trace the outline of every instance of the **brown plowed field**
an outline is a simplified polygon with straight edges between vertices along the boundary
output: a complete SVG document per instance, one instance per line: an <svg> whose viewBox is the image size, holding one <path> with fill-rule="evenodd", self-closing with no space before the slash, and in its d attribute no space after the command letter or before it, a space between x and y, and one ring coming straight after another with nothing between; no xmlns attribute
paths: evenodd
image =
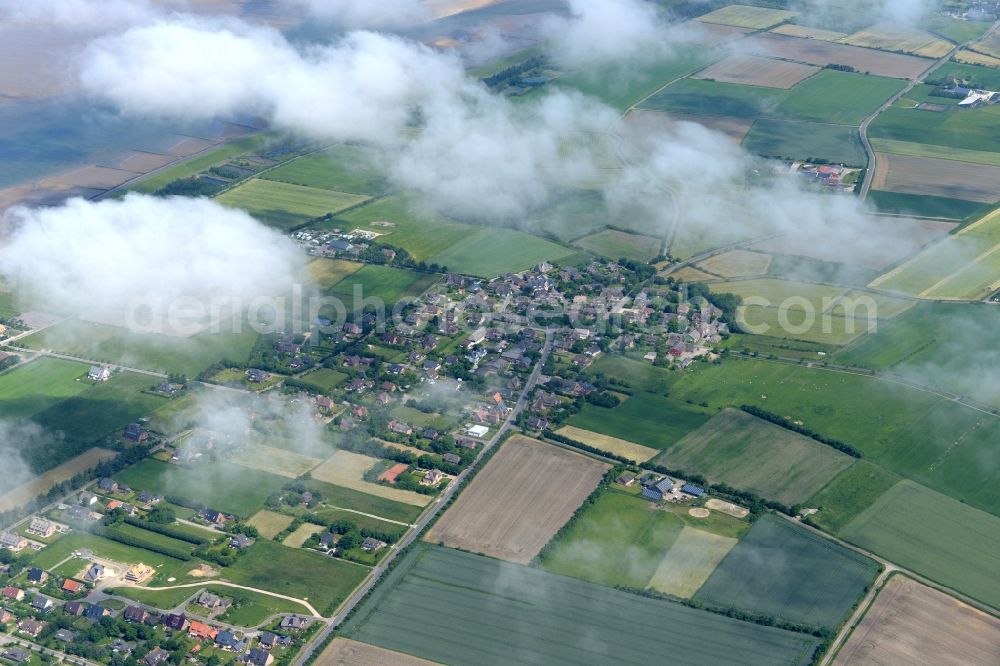
<svg viewBox="0 0 1000 666"><path fill-rule="evenodd" d="M968 664L1000 664L1000 620L941 592L897 574L887 584L838 654L834 666L905 664L912 666L934 666Z"/></svg>
<svg viewBox="0 0 1000 666"><path fill-rule="evenodd" d="M707 79L722 82L775 88L788 89L818 71L819 67L758 56L746 55L733 55L711 65L690 77L696 79Z"/></svg>
<svg viewBox="0 0 1000 666"><path fill-rule="evenodd" d="M876 157L876 168L872 185L874 189L911 194L936 196L988 203L992 203L1000 199L1000 167L932 158L879 153Z"/></svg>
<svg viewBox="0 0 1000 666"><path fill-rule="evenodd" d="M814 65L840 64L852 66L856 71L881 76L900 78L914 78L933 64L932 60L899 54L812 39L805 39L772 33L766 33L746 38L742 43L748 51L756 54L789 59Z"/></svg>
<svg viewBox="0 0 1000 666"><path fill-rule="evenodd" d="M521 436L514 436L505 443L425 537L428 542L471 551L526 565L568 520L586 497L595 489L609 466L582 455Z"/></svg>

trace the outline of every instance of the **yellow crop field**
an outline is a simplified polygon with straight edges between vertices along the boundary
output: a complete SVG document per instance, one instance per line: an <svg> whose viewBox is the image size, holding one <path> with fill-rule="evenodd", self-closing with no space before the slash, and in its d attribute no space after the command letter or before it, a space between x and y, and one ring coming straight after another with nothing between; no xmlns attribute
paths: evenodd
<svg viewBox="0 0 1000 666"><path fill-rule="evenodd" d="M378 484L364 480L364 474L376 464L380 459L343 450L339 450L313 470L311 474L314 479L414 506L424 506L432 500L430 496Z"/></svg>
<svg viewBox="0 0 1000 666"><path fill-rule="evenodd" d="M852 34L840 41L847 44L857 46L910 54L931 58L942 58L954 47L952 43L924 31L896 26L876 25Z"/></svg>
<svg viewBox="0 0 1000 666"><path fill-rule="evenodd" d="M557 434L573 439L598 449L642 463L657 455L660 451L656 449L613 437L571 426L564 426L558 430Z"/></svg>
<svg viewBox="0 0 1000 666"><path fill-rule="evenodd" d="M734 4L716 10L701 16L696 20L708 23L721 24L759 30L767 29L791 19L796 15L790 11Z"/></svg>

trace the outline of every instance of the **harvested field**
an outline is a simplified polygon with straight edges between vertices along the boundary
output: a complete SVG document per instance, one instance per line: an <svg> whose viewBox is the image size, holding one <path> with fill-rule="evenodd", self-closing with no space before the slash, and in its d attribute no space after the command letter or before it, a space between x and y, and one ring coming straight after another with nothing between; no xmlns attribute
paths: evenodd
<svg viewBox="0 0 1000 666"><path fill-rule="evenodd" d="M900 220L873 216L866 221L865 226L871 238L884 241L856 244L850 248L849 258L851 264L877 270L910 256L921 247L946 234L956 225L952 222L932 220ZM845 258L845 248L835 243L826 242L818 243L813 235L793 235L771 239L752 245L752 249L775 254L788 254L835 262L843 262ZM901 233L900 225L906 225L905 235Z"/></svg>
<svg viewBox="0 0 1000 666"><path fill-rule="evenodd" d="M894 575L880 592L860 623L836 656L833 663L840 666L903 663L915 666L937 666L941 664L1000 664L1000 619L976 609L946 594L901 575Z"/></svg>
<svg viewBox="0 0 1000 666"><path fill-rule="evenodd" d="M691 40L703 46L716 46L721 43L733 41L753 31L752 29L743 27L691 20L681 24L684 30L688 30Z"/></svg>
<svg viewBox="0 0 1000 666"><path fill-rule="evenodd" d="M324 526L306 522L301 525L282 541L283 545L295 548L299 548L313 535L325 531Z"/></svg>
<svg viewBox="0 0 1000 666"><path fill-rule="evenodd" d="M320 459L310 457L291 451L265 445L251 444L245 448L241 455L234 457L236 463L248 468L260 470L288 478L296 478L311 470L321 463Z"/></svg>
<svg viewBox="0 0 1000 666"><path fill-rule="evenodd" d="M557 434L574 439L588 445L604 451L625 457L640 463L644 462L658 454L660 450L641 445L618 438L571 426L564 426L558 430Z"/></svg>
<svg viewBox="0 0 1000 666"><path fill-rule="evenodd" d="M871 139L872 148L880 153L891 153L897 155L902 155L944 159L985 165L1000 166L1000 153L995 152L963 149L946 146L888 139Z"/></svg>
<svg viewBox="0 0 1000 666"><path fill-rule="evenodd" d="M124 170L98 166L88 166L46 180L58 186L71 186L100 189L109 189L136 177L137 173Z"/></svg>
<svg viewBox="0 0 1000 666"><path fill-rule="evenodd" d="M415 506L424 506L431 501L432 497L414 492L384 486L366 481L363 477L366 471L377 463L379 459L343 450L339 450L313 470L311 474L312 478L319 481L366 493L387 499Z"/></svg>
<svg viewBox="0 0 1000 666"><path fill-rule="evenodd" d="M649 586L661 592L685 598L692 597L730 551L737 543L737 539L725 537L701 530L685 526L663 559L649 582Z"/></svg>
<svg viewBox="0 0 1000 666"><path fill-rule="evenodd" d="M23 505L32 499L47 492L50 488L70 479L82 472L91 469L100 463L112 459L118 454L114 451L100 448L93 448L38 476L29 481L14 488L0 496L0 512L10 510Z"/></svg>
<svg viewBox="0 0 1000 666"><path fill-rule="evenodd" d="M908 55L898 54L812 39L805 39L772 33L766 33L746 38L743 43L750 52L762 55L788 59L819 66L831 64L842 64L854 67L856 71L881 76L912 79L918 76L931 65L933 61Z"/></svg>
<svg viewBox="0 0 1000 666"><path fill-rule="evenodd" d="M1000 167L913 156L876 153L876 168L871 187L879 190L912 194L938 196L992 204L1000 198Z"/></svg>
<svg viewBox="0 0 1000 666"><path fill-rule="evenodd" d="M314 663L318 666L434 666L436 663L406 654L341 637L337 637L330 644L317 658Z"/></svg>
<svg viewBox="0 0 1000 666"><path fill-rule="evenodd" d="M963 49L956 53L953 59L958 62L995 68L1000 68L1000 58L985 54L980 53L966 49Z"/></svg>
<svg viewBox="0 0 1000 666"><path fill-rule="evenodd" d="M675 128L677 122L689 122L698 124L721 133L739 144L749 131L753 123L753 119L727 116L719 116L679 113L671 113L652 109L636 108L627 117L627 122L640 125L650 130Z"/></svg>
<svg viewBox="0 0 1000 666"><path fill-rule="evenodd" d="M696 79L705 79L723 82L774 88L788 89L817 72L819 68L814 66L751 55L732 55L701 70L690 77Z"/></svg>
<svg viewBox="0 0 1000 666"><path fill-rule="evenodd" d="M925 31L903 27L883 24L870 27L852 34L841 41L846 44L889 51L907 53L924 57L938 59L943 57L954 48L954 44Z"/></svg>
<svg viewBox="0 0 1000 666"><path fill-rule="evenodd" d="M697 17L698 21L741 27L757 30L766 29L794 18L795 14L790 11L735 4L733 4Z"/></svg>
<svg viewBox="0 0 1000 666"><path fill-rule="evenodd" d="M749 514L749 510L738 505L718 499L712 498L707 501L705 506L710 509L722 512L737 518L744 518Z"/></svg>
<svg viewBox="0 0 1000 666"><path fill-rule="evenodd" d="M759 275L766 274L771 261L771 256L763 253L741 250L735 250L713 256L697 264L706 271L725 277L737 277Z"/></svg>
<svg viewBox="0 0 1000 666"><path fill-rule="evenodd" d="M852 463L854 459L830 447L736 409L725 409L661 454L655 461L666 466L700 473L713 482L720 481L734 487L751 491L766 498L792 505L808 499Z"/></svg>
<svg viewBox="0 0 1000 666"><path fill-rule="evenodd" d="M787 23L771 29L771 32L792 37L810 39L814 39L824 41L836 42L847 36L845 33L802 25Z"/></svg>
<svg viewBox="0 0 1000 666"><path fill-rule="evenodd" d="M309 263L306 268L307 274L312 281L324 290L331 288L363 267L362 263L343 260L315 257Z"/></svg>
<svg viewBox="0 0 1000 666"><path fill-rule="evenodd" d="M428 541L524 564L530 562L597 486L609 466L582 455L520 436L515 436L508 440L424 538Z"/></svg>
<svg viewBox="0 0 1000 666"><path fill-rule="evenodd" d="M988 36L973 43L969 46L974 51L998 58L1000 58L1000 35L994 32Z"/></svg>
<svg viewBox="0 0 1000 666"><path fill-rule="evenodd" d="M119 168L128 171L139 173L146 173L171 163L177 159L173 156L147 152L136 152L120 162Z"/></svg>
<svg viewBox="0 0 1000 666"><path fill-rule="evenodd" d="M667 274L669 275L677 280L685 282L699 282L701 281L717 279L718 277L688 266L674 272Z"/></svg>
<svg viewBox="0 0 1000 666"><path fill-rule="evenodd" d="M248 524L258 529L261 536L270 539L282 532L293 522L293 517L283 514L267 510L261 510L255 514L249 519Z"/></svg>
<svg viewBox="0 0 1000 666"><path fill-rule="evenodd" d="M209 140L178 135L178 141L166 151L171 155L179 158L189 156L215 146L218 142Z"/></svg>

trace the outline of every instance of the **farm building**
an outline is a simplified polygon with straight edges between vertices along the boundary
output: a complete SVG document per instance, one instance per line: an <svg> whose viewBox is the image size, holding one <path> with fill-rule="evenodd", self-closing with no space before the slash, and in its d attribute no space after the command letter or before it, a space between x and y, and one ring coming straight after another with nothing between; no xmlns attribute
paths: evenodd
<svg viewBox="0 0 1000 666"><path fill-rule="evenodd" d="M123 433L123 437L126 441L137 442L145 442L149 437L149 432L141 423L131 423L126 426Z"/></svg>
<svg viewBox="0 0 1000 666"><path fill-rule="evenodd" d="M107 381L111 376L110 368L106 366L91 366L88 375L88 379L95 381Z"/></svg>
<svg viewBox="0 0 1000 666"><path fill-rule="evenodd" d="M699 498L705 495L705 491L701 487L691 484L684 484L681 488L681 492Z"/></svg>

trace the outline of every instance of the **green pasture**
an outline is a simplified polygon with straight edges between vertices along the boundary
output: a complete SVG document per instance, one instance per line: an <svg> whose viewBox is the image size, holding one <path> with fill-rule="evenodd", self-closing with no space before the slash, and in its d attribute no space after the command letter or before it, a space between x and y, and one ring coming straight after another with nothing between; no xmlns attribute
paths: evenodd
<svg viewBox="0 0 1000 666"><path fill-rule="evenodd" d="M870 190L867 200L871 202L879 212L935 218L961 220L980 215L990 208L988 204L928 195L919 195L899 193L876 190Z"/></svg>
<svg viewBox="0 0 1000 666"><path fill-rule="evenodd" d="M956 161L995 166L1000 166L1000 152L989 152L978 150L963 149L946 146L889 139L876 139L871 141L874 151L902 155L952 160Z"/></svg>
<svg viewBox="0 0 1000 666"><path fill-rule="evenodd" d="M659 449L667 449L690 432L700 427L708 420L710 412L697 406L687 405L673 399L646 393L638 393L612 409L586 404L581 411L567 420L566 424Z"/></svg>
<svg viewBox="0 0 1000 666"><path fill-rule="evenodd" d="M413 298L419 296L440 277L434 274L423 273L377 265L369 264L350 275L333 287L326 293L344 299L348 311L359 309L364 303L360 300L355 304L355 289L359 288L360 299L379 299L385 304L390 307L404 298Z"/></svg>
<svg viewBox="0 0 1000 666"><path fill-rule="evenodd" d="M866 166L867 159L856 127L810 122L801 122L761 118L755 121L750 130L743 140L743 147L750 152L767 157L791 160L819 161L833 163L840 163L852 166Z"/></svg>
<svg viewBox="0 0 1000 666"><path fill-rule="evenodd" d="M836 628L860 599L879 571L877 563L785 519L768 514L757 520L748 534L727 555L694 597L698 600L720 606L739 608L788 621L821 627Z"/></svg>
<svg viewBox="0 0 1000 666"><path fill-rule="evenodd" d="M389 185L381 169L375 163L379 153L376 149L357 145L339 144L325 150L294 159L261 175L261 179L283 182L316 188L374 196L382 194L388 189Z"/></svg>
<svg viewBox="0 0 1000 666"><path fill-rule="evenodd" d="M951 149L959 149L990 152L1000 152L1000 135L995 131L1000 117L1000 106L991 105L973 109L950 109L944 112L933 112L916 109L889 108L877 116L870 126L868 134L870 139L881 139L946 146Z"/></svg>
<svg viewBox="0 0 1000 666"><path fill-rule="evenodd" d="M860 460L844 470L827 485L805 503L807 507L819 509L817 513L809 517L812 521L830 533L837 534L846 524L876 501L880 496L900 480L899 476L865 460Z"/></svg>
<svg viewBox="0 0 1000 666"><path fill-rule="evenodd" d="M393 501L385 498L319 481L311 478L306 483L308 487L321 493L323 498L323 508L316 511L322 511L328 508L337 509L349 509L378 516L386 519L400 522L411 523L422 513L423 508Z"/></svg>
<svg viewBox="0 0 1000 666"><path fill-rule="evenodd" d="M573 244L583 249L608 258L615 259L625 258L643 262L648 262L660 253L662 239L610 229L606 229L579 239Z"/></svg>
<svg viewBox="0 0 1000 666"><path fill-rule="evenodd" d="M555 261L573 254L572 250L540 237L516 230L497 227L484 227L431 257L430 261L446 267L451 272L488 277L492 277L502 273L523 271L543 261Z"/></svg>
<svg viewBox="0 0 1000 666"><path fill-rule="evenodd" d="M794 506L810 497L839 473L853 463L854 459L828 446L736 409L725 409L656 457L653 462L674 469L680 469L701 474L713 482L722 482L732 487L751 491L760 496Z"/></svg>

